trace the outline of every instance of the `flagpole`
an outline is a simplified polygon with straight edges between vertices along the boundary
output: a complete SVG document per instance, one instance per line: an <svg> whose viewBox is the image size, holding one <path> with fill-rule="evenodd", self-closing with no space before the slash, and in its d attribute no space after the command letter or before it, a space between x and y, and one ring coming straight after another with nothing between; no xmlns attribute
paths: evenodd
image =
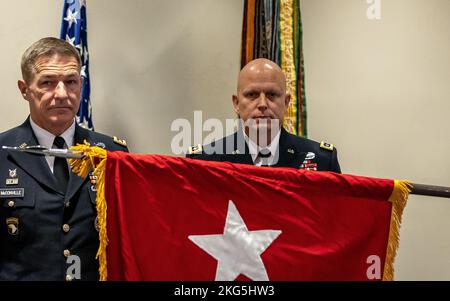
<svg viewBox="0 0 450 301"><path fill-rule="evenodd" d="M450 198L450 187L439 186L435 186L422 184L411 183L412 187L411 195L412 194L419 195L432 196L437 197Z"/></svg>
<svg viewBox="0 0 450 301"><path fill-rule="evenodd" d="M74 151L65 149L49 149L42 146L29 146L22 148L18 147L14 147L2 146L1 150L2 149L13 151L23 152L50 156L69 158L80 158L85 155ZM419 195L432 196L437 197L450 198L450 187L428 185L422 184L411 183L411 194Z"/></svg>

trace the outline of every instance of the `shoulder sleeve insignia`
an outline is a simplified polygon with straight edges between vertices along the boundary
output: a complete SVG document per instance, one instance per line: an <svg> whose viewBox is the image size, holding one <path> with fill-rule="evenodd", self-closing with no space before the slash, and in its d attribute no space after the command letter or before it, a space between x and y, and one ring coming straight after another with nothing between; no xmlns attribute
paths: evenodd
<svg viewBox="0 0 450 301"><path fill-rule="evenodd" d="M197 144L199 145L189 147L188 152L189 155L202 153L203 149L201 144Z"/></svg>
<svg viewBox="0 0 450 301"><path fill-rule="evenodd" d="M120 139L116 136L113 136L113 139L114 143L118 144L122 146L126 146L125 147L127 146L127 143L125 139Z"/></svg>
<svg viewBox="0 0 450 301"><path fill-rule="evenodd" d="M320 145L320 148L327 149L325 150L333 151L334 147L334 145L326 142L322 141Z"/></svg>

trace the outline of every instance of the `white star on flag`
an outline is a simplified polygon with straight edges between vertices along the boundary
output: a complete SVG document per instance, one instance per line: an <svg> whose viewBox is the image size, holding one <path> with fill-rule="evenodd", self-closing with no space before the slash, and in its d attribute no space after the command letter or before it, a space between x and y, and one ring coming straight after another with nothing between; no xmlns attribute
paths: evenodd
<svg viewBox="0 0 450 301"><path fill-rule="evenodd" d="M88 102L88 118L91 118L92 110L92 106L91 102ZM86 101L87 103L87 100Z"/></svg>
<svg viewBox="0 0 450 301"><path fill-rule="evenodd" d="M89 126L88 122L84 117L83 120L81 123L79 123L80 126L86 129L89 129Z"/></svg>
<svg viewBox="0 0 450 301"><path fill-rule="evenodd" d="M66 17L63 19L68 22L68 27L70 28L74 22L75 24L77 23L77 19L78 11L72 12L70 8L68 8L66 13Z"/></svg>
<svg viewBox="0 0 450 301"><path fill-rule="evenodd" d="M70 43L71 45L75 47L74 43L75 39L75 37L72 38L68 35L66 35L66 41Z"/></svg>
<svg viewBox="0 0 450 301"><path fill-rule="evenodd" d="M81 72L80 73L81 77L86 78L87 76L86 71L86 67L84 64L81 68Z"/></svg>
<svg viewBox="0 0 450 301"><path fill-rule="evenodd" d="M83 55L84 61L84 63L85 65L88 59L88 54L89 54L87 49L88 48L84 47Z"/></svg>
<svg viewBox="0 0 450 301"><path fill-rule="evenodd" d="M215 280L218 281L232 281L242 274L255 281L269 281L266 269L260 255L264 252L281 233L283 231L277 230L265 230L249 231L246 225L233 202L230 200L223 234L199 235L191 235L187 237L198 246L218 261Z"/></svg>
<svg viewBox="0 0 450 301"><path fill-rule="evenodd" d="M80 42L80 44L73 46L78 49L80 54L80 57L82 57L83 53L83 46Z"/></svg>

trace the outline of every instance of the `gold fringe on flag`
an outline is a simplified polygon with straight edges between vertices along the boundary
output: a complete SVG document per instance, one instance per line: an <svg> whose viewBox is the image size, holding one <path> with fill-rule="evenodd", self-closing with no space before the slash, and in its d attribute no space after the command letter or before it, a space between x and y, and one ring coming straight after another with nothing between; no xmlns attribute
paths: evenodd
<svg viewBox="0 0 450 301"><path fill-rule="evenodd" d="M394 180L394 188L389 200L392 203L391 218L389 234L388 243L386 254L384 270L383 277L383 281L394 281L394 262L397 252L399 244L399 237L403 211L406 205L409 194L411 191L411 185L409 181Z"/></svg>
<svg viewBox="0 0 450 301"><path fill-rule="evenodd" d="M293 0L280 0L280 29L281 35L280 39L281 43L281 66L286 76L287 91L291 96L290 103L284 121L285 128L291 133L297 135L297 129L296 125L297 121L297 77L294 54L294 32L293 28L294 20L294 4Z"/></svg>
<svg viewBox="0 0 450 301"><path fill-rule="evenodd" d="M90 171L93 170L93 175L97 177L96 188L97 188L96 203L96 207L98 216L99 236L99 240L100 242L96 257L99 261L99 267L100 281L107 281L107 263L106 248L108 243L107 230L107 206L105 196L105 171L107 156L107 152L105 149L95 146L91 146L86 141L85 144L79 144L70 148L71 149L80 153L85 153L84 157L80 159L69 159L69 163L74 173L83 178L87 177Z"/></svg>

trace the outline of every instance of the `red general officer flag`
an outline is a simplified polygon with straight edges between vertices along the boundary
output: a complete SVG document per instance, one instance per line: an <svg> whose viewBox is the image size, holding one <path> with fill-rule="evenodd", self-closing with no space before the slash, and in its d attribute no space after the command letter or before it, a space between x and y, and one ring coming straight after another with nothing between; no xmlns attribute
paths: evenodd
<svg viewBox="0 0 450 301"><path fill-rule="evenodd" d="M101 236L102 245L99 251L102 277L109 280L293 280L370 280L393 279L392 266L398 244L398 233L402 212L407 198L408 190L405 182L286 168L269 168L155 155L142 155L112 152L107 155L106 163L97 173L104 178L104 201L102 186L97 194L100 225L108 236Z"/></svg>

